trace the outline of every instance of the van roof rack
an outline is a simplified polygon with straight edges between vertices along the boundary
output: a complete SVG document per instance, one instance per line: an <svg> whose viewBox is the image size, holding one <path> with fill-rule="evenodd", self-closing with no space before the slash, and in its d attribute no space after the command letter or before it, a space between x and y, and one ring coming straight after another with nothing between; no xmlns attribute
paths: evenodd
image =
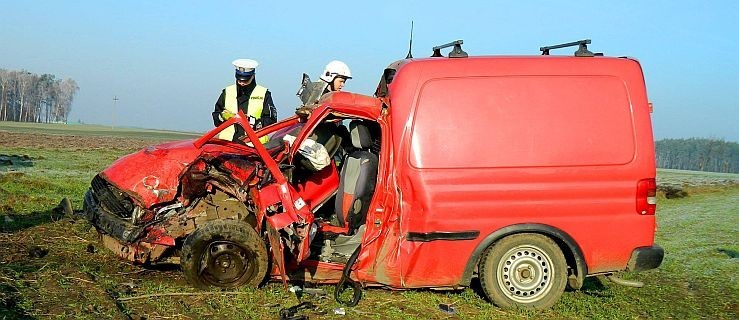
<svg viewBox="0 0 739 320"><path fill-rule="evenodd" d="M565 48L567 47L578 46L578 50L573 54L577 57L584 57L603 56L603 53L593 53L587 49L587 45L592 43L590 39L586 39L578 41L560 44L550 46L540 47L540 51L542 51L542 55L550 55L550 50L555 49Z"/></svg>
<svg viewBox="0 0 739 320"><path fill-rule="evenodd" d="M438 46L432 47L433 53L431 57L443 57L440 50L446 48L454 46L453 47L448 56L450 58L464 58L468 57L468 54L462 50L461 45L463 44L463 40L457 40L452 42Z"/></svg>

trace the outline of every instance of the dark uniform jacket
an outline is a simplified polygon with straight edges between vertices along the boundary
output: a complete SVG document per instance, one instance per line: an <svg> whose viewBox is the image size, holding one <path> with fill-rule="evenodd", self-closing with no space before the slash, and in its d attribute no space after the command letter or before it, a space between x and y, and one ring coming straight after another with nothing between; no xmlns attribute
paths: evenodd
<svg viewBox="0 0 739 320"><path fill-rule="evenodd" d="M268 90L265 95L261 118L257 120L253 129L258 129L272 124L277 122L277 112L272 99L270 90ZM237 101L238 109L243 111L246 115L250 96L256 86L256 79L248 85L244 87L237 87ZM215 108L212 114L214 125L217 126L224 122L220 116L221 112L225 109L225 88L224 88L215 104ZM245 135L244 129L240 125L236 125L235 128L234 141Z"/></svg>

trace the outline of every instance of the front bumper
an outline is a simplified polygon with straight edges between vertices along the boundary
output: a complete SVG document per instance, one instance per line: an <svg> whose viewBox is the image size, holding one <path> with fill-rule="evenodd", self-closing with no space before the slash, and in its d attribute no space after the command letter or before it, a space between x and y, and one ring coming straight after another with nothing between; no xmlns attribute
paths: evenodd
<svg viewBox="0 0 739 320"><path fill-rule="evenodd" d="M653 269L659 267L663 259L664 255L664 249L655 244L648 247L643 247L637 248L632 252L631 257L627 265L627 271L643 271Z"/></svg>
<svg viewBox="0 0 739 320"><path fill-rule="evenodd" d="M92 189L85 192L83 209L86 219L90 221L98 230L108 234L114 238L124 243L131 243L140 237L146 226L137 226L132 223L121 218L116 215L105 210L100 204L96 198Z"/></svg>

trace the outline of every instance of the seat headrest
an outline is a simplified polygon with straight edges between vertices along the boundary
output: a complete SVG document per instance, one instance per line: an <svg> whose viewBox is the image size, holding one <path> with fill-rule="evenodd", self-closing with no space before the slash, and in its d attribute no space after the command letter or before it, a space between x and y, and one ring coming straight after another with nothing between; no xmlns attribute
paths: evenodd
<svg viewBox="0 0 739 320"><path fill-rule="evenodd" d="M372 146L372 139L369 128L360 120L355 120L349 123L351 139L352 144L355 148L364 149L368 148Z"/></svg>

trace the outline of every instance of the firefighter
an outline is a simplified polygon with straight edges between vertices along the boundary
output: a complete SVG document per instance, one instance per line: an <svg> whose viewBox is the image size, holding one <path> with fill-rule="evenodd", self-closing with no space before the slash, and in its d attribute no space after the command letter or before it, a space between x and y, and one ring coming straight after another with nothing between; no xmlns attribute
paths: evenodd
<svg viewBox="0 0 739 320"><path fill-rule="evenodd" d="M351 72L349 68L343 61L333 60L327 64L323 72L320 76L321 80L327 83L327 85L323 92L323 94L330 92L334 92L341 91L345 85L346 81L351 78Z"/></svg>
<svg viewBox="0 0 739 320"><path fill-rule="evenodd" d="M266 88L257 84L255 77L255 72L258 62L250 59L237 59L232 62L235 69L235 73L236 83L229 86L223 89L216 103L214 112L212 114L215 127L229 119L241 109L248 118L248 121L254 130L270 125L277 121L277 112L272 99L270 91ZM218 135L218 138L233 141L240 142L245 133L243 128L239 125L235 125L225 129Z"/></svg>
<svg viewBox="0 0 739 320"><path fill-rule="evenodd" d="M351 149L351 143L349 133L345 126L339 121L327 121L318 125L311 136L302 143L298 151L300 155L309 161L302 161L303 165L313 171L319 171L329 164L333 157L339 165L347 147ZM324 95L331 92L338 92L343 89L347 80L352 78L350 69L343 61L333 60L327 64L319 78L327 84L323 91Z"/></svg>
<svg viewBox="0 0 739 320"><path fill-rule="evenodd" d="M328 120L318 125L315 129L312 135L307 138L300 146L298 150L299 157L299 161L303 166L311 171L319 171L329 165L332 158L335 158L337 164L340 164L342 157L346 152L346 148L351 148L350 136L348 130L344 127L340 121L332 120ZM337 92L343 89L347 80L352 78L350 69L345 63L337 60L334 60L328 63L319 77L325 84L322 95L332 92ZM296 114L303 118L308 118L316 105L312 104L299 107L296 111ZM282 138L292 144L298 133L291 133Z"/></svg>

